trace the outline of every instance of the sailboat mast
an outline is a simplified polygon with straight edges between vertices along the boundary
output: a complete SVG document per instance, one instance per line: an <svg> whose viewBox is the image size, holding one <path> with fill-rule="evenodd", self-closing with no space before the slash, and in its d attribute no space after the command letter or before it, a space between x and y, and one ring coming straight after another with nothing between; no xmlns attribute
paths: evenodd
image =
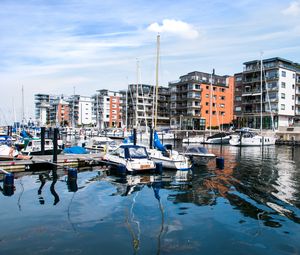
<svg viewBox="0 0 300 255"><path fill-rule="evenodd" d="M22 84L22 123L24 127L25 121L25 119L24 106L25 108L24 103L24 88Z"/></svg>
<svg viewBox="0 0 300 255"><path fill-rule="evenodd" d="M210 98L209 102L210 104L209 119L210 135L211 137L211 131L212 115L212 92L213 80L214 68L213 71L211 74L210 90L210 95L209 99Z"/></svg>
<svg viewBox="0 0 300 255"><path fill-rule="evenodd" d="M260 71L260 88L261 92L260 103L260 132L262 132L262 109L263 101L262 103L263 95L262 80L263 77L262 76L263 61L262 60L262 53L261 53L260 68L261 66Z"/></svg>
<svg viewBox="0 0 300 255"><path fill-rule="evenodd" d="M137 128L138 124L138 96L139 90L138 92L139 88L139 63L138 59L136 65L137 71L136 69L137 77L136 92L136 98L135 113L135 125Z"/></svg>
<svg viewBox="0 0 300 255"><path fill-rule="evenodd" d="M160 36L158 33L157 38L157 51L156 68L156 85L155 102L155 120L154 129L158 128L157 127L157 116L158 112L157 114L158 106L158 85L159 81L158 78L159 62L159 58L160 42Z"/></svg>

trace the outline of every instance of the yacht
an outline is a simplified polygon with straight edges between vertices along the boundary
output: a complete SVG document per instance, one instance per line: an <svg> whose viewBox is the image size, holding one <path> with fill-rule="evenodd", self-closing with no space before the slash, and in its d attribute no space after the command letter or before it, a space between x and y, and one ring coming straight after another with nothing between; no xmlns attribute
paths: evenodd
<svg viewBox="0 0 300 255"><path fill-rule="evenodd" d="M205 165L210 161L216 157L216 155L212 153L209 153L205 147L197 146L189 146L184 153L184 155L190 157L192 161L195 165Z"/></svg>
<svg viewBox="0 0 300 255"><path fill-rule="evenodd" d="M116 149L109 152L104 155L104 160L108 161L111 165L118 167L119 166L125 166L127 172L131 172L131 173L143 171L156 170L156 165L154 161L150 158L146 149L146 147L140 145L124 144L123 144Z"/></svg>

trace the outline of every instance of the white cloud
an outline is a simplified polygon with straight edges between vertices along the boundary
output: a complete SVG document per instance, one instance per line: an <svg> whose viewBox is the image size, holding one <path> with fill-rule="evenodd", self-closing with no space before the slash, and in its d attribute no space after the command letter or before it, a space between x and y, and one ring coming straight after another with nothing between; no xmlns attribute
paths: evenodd
<svg viewBox="0 0 300 255"><path fill-rule="evenodd" d="M287 15L296 16L300 15L300 1L294 1L289 4L289 7L283 10L283 14Z"/></svg>
<svg viewBox="0 0 300 255"><path fill-rule="evenodd" d="M169 19L165 19L162 21L162 25L158 24L157 22L153 23L148 26L147 30L159 33L168 33L176 35L178 35L181 37L189 39L194 39L198 37L199 36L199 32L191 25L185 22L179 20Z"/></svg>

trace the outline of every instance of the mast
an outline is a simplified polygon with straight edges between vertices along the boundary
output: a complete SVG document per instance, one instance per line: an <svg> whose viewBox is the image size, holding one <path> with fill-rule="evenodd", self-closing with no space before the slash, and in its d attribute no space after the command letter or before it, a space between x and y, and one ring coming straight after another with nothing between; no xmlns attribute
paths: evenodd
<svg viewBox="0 0 300 255"><path fill-rule="evenodd" d="M24 107L25 107L24 104L24 88L22 84L22 126L24 127L25 118Z"/></svg>
<svg viewBox="0 0 300 255"><path fill-rule="evenodd" d="M209 99L210 98L209 102L210 104L209 119L210 135L211 137L211 130L212 114L212 92L213 80L214 68L213 71L211 74L210 90L210 95Z"/></svg>
<svg viewBox="0 0 300 255"><path fill-rule="evenodd" d="M263 53L261 51L260 67L261 67L260 70L260 88L261 92L260 99L260 131L262 134L262 107L263 103L262 100L263 95L262 80L263 77L262 76L263 65L262 56Z"/></svg>
<svg viewBox="0 0 300 255"><path fill-rule="evenodd" d="M155 120L154 129L156 129L157 125L157 117L158 101L158 85L159 81L158 78L159 62L159 58L160 42L160 36L158 33L157 38L157 51L156 68L156 85L155 102Z"/></svg>
<svg viewBox="0 0 300 255"><path fill-rule="evenodd" d="M137 77L136 92L136 98L135 113L135 125L137 128L138 124L138 97L139 81L139 62L137 58L136 69L137 67L137 75L136 79Z"/></svg>

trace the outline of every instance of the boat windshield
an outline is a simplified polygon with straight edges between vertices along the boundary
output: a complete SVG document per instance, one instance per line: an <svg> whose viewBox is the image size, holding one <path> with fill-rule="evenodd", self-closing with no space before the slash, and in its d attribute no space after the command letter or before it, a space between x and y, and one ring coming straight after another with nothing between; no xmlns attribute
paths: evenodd
<svg viewBox="0 0 300 255"><path fill-rule="evenodd" d="M147 158L148 156L146 149L143 147L131 147L130 146L129 151L130 158Z"/></svg>
<svg viewBox="0 0 300 255"><path fill-rule="evenodd" d="M207 149L203 147L191 147L189 148L188 148L186 152L189 153L201 153L205 154L208 153Z"/></svg>

